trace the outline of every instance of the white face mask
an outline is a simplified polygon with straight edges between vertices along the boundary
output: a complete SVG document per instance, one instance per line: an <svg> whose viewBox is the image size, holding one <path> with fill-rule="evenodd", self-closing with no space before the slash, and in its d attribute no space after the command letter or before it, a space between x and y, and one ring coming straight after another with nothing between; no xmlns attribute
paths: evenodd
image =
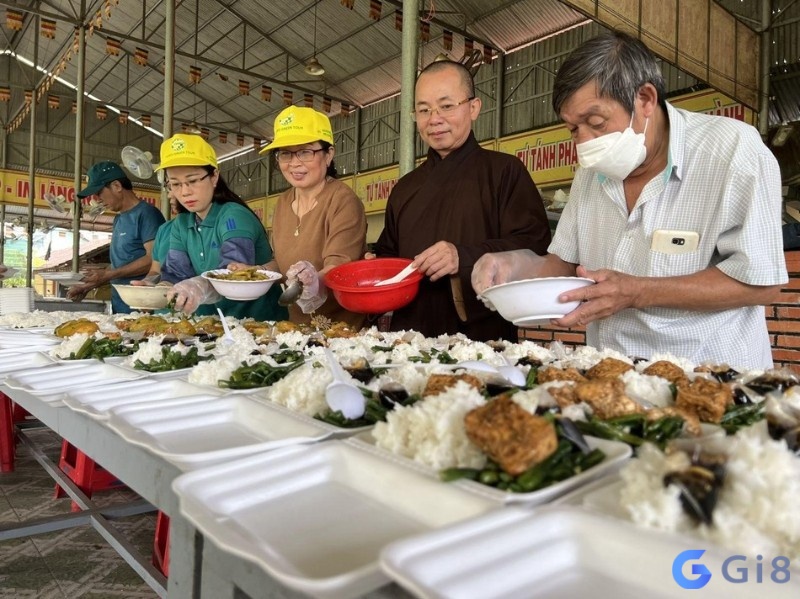
<svg viewBox="0 0 800 599"><path fill-rule="evenodd" d="M630 126L621 132L613 132L576 145L576 150L579 163L581 167L591 170L613 179L623 180L635 169L642 164L646 157L645 134L649 118L646 121L643 133L635 133L632 128L633 115L632 114Z"/></svg>

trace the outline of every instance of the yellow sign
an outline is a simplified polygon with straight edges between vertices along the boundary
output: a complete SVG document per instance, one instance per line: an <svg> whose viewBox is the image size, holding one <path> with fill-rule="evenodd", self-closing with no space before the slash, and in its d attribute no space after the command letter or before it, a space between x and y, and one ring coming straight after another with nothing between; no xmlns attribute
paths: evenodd
<svg viewBox="0 0 800 599"><path fill-rule="evenodd" d="M384 212L388 198L399 177L399 166L393 166L361 174L356 177L355 182L354 191L364 204L366 214L372 214Z"/></svg>
<svg viewBox="0 0 800 599"><path fill-rule="evenodd" d="M669 100L672 105L689 111L727 117L742 121L752 125L756 125L756 113L749 108L721 93L714 90L704 90L699 92L687 94Z"/></svg>
<svg viewBox="0 0 800 599"><path fill-rule="evenodd" d="M272 229L273 223L274 215L280 193L266 198L265 207L265 216L263 221L267 229Z"/></svg>
<svg viewBox="0 0 800 599"><path fill-rule="evenodd" d="M571 182L578 164L576 151L569 132L563 124L528 132L498 140L498 150L518 156L539 188L563 187ZM669 99L672 105L690 111L728 117L743 121L752 125L755 121L755 113L744 105L714 90L709 89Z"/></svg>
<svg viewBox="0 0 800 599"><path fill-rule="evenodd" d="M30 191L28 174L18 171L0 169L0 202L8 204L27 205ZM37 175L35 181L34 205L39 208L49 208L43 197L46 192L56 196L62 195L72 204L77 196L72 179ZM139 198L157 207L160 207L160 192L152 190L138 188L134 184L134 191ZM82 204L87 205L92 197L83 198Z"/></svg>
<svg viewBox="0 0 800 599"><path fill-rule="evenodd" d="M560 125L498 140L498 151L515 155L521 160L537 185L541 187L552 186L560 186L570 182L578 165L573 141L569 132L564 125Z"/></svg>

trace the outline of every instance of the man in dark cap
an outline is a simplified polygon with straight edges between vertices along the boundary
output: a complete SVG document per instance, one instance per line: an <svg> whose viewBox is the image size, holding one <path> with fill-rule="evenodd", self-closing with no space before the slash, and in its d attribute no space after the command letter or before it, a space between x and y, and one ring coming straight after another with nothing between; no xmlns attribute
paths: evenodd
<svg viewBox="0 0 800 599"><path fill-rule="evenodd" d="M151 253L156 232L165 219L158 209L137 197L133 191L132 183L119 165L111 161L103 161L92 166L88 172L88 184L77 194L80 199L95 195L106 209L117 213L114 219L110 251L111 267L90 271L81 283L70 288L67 297L76 301L83 299L87 292L108 283L126 284L147 274L152 262ZM117 313L129 313L131 309L112 287L112 312Z"/></svg>

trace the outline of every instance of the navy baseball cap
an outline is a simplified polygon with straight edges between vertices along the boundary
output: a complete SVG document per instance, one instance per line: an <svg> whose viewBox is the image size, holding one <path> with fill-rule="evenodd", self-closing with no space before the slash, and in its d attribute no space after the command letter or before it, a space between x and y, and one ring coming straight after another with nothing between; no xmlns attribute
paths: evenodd
<svg viewBox="0 0 800 599"><path fill-rule="evenodd" d="M79 198L84 198L99 193L105 186L114 181L128 177L118 164L112 161L104 161L95 164L88 170L88 182L85 188L81 190L77 194Z"/></svg>

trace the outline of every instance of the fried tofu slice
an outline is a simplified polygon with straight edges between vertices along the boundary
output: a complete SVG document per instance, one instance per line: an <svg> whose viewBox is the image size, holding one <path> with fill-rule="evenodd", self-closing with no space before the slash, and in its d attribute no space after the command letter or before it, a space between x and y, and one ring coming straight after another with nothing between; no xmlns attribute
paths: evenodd
<svg viewBox="0 0 800 599"><path fill-rule="evenodd" d="M703 378L697 378L689 384L679 388L675 404L677 408L695 414L702 422L719 423L725 412L726 406L733 400L730 385Z"/></svg>
<svg viewBox="0 0 800 599"><path fill-rule="evenodd" d="M541 384L554 381L567 381L582 382L587 380L577 369L571 367L566 369L557 368L552 366L549 366L544 368L539 369L537 373L537 382Z"/></svg>
<svg viewBox="0 0 800 599"><path fill-rule="evenodd" d="M454 386L460 381L464 381L475 388L480 391L483 389L483 383L477 377L467 374L431 374L422 393L422 397L437 395Z"/></svg>
<svg viewBox="0 0 800 599"><path fill-rule="evenodd" d="M678 386L688 382L688 378L685 372L678 365L666 360L662 360L653 363L643 370L642 373L648 375L661 377Z"/></svg>
<svg viewBox="0 0 800 599"><path fill-rule="evenodd" d="M509 474L516 476L549 457L557 449L558 441L555 427L549 420L529 413L510 399L507 395L501 395L486 404L469 412L465 417L465 425L466 433L470 440L499 465L501 469Z"/></svg>
<svg viewBox="0 0 800 599"><path fill-rule="evenodd" d="M644 412L644 408L625 394L625 385L619 378L614 379L604 379L584 382L575 385L575 393L579 401L586 403L591 407L595 416L600 419L604 420L625 415Z"/></svg>
<svg viewBox="0 0 800 599"><path fill-rule="evenodd" d="M54 335L62 338L66 338L79 333L84 333L88 335L92 335L100 330L97 323L84 318L78 318L80 319L70 320L65 322L58 326L54 330Z"/></svg>
<svg viewBox="0 0 800 599"><path fill-rule="evenodd" d="M562 410L566 407L579 403L580 403L575 390L576 384L563 384L556 386L551 386L547 388L548 393L555 399L556 403Z"/></svg>
<svg viewBox="0 0 800 599"><path fill-rule="evenodd" d="M586 372L585 377L591 380L610 378L615 378L630 370L633 370L633 366L626 362L615 358L607 357L600 361Z"/></svg>

